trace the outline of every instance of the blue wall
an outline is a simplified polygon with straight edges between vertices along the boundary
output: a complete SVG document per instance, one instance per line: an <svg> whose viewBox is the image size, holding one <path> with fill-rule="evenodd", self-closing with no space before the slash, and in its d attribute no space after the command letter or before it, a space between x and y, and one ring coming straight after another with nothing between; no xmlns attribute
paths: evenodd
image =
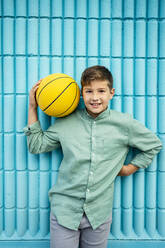
<svg viewBox="0 0 165 248"><path fill-rule="evenodd" d="M39 79L51 73L62 72L73 76L79 84L82 71L87 67L96 64L106 65L112 72L114 77L115 96L111 104L111 108L124 112L132 113L134 117L143 123L160 137L165 144L165 0L54 0L0 0L0 32L1 36L0 49L1 53L0 60L0 203L0 240L49 240L49 204L47 194L48 190L55 182L62 155L60 150L55 151L50 154L32 155L27 152L26 139L22 131L27 122L28 92L33 84ZM112 228L109 238L114 239L165 240L165 150L162 150L158 157L154 159L152 165L146 170L139 170L135 175L123 178L118 177L116 181ZM43 128L45 129L55 120L46 116L39 110L39 115Z"/></svg>

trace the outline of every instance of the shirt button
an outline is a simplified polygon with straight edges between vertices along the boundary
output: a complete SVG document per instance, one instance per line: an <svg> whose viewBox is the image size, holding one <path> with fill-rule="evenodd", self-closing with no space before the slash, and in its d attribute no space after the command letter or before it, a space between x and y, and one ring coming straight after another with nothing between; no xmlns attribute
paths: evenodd
<svg viewBox="0 0 165 248"><path fill-rule="evenodd" d="M87 188L87 192L90 192L89 188L88 190Z"/></svg>
<svg viewBox="0 0 165 248"><path fill-rule="evenodd" d="M90 175L93 175L93 172L91 170Z"/></svg>

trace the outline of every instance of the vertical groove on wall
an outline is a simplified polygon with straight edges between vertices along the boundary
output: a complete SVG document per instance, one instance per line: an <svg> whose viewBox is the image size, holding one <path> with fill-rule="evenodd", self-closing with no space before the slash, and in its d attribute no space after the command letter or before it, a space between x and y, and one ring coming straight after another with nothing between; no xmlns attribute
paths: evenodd
<svg viewBox="0 0 165 248"><path fill-rule="evenodd" d="M62 62L61 60L62 66L62 73L64 73L64 4L65 0L62 0L62 41L61 39L62 45Z"/></svg>
<svg viewBox="0 0 165 248"><path fill-rule="evenodd" d="M87 16L86 21L86 45L85 43L86 49L86 67L88 67L88 34L89 30L88 26L89 14L89 4L88 0L85 1L87 2L86 5L87 6L86 13Z"/></svg>
<svg viewBox="0 0 165 248"><path fill-rule="evenodd" d="M13 158L14 165L14 169L13 167L14 173L14 179L15 183L14 188L15 186L15 192L14 192L17 197L15 197L14 207L13 211L14 217L14 229L12 234L14 234L14 231L15 229L18 234L17 215L18 217L19 206L17 204L17 198L21 197L21 196L17 190L18 189L18 185L19 181L17 181L17 177L16 162L16 155L15 157L16 151L16 107L14 107L14 126L14 160ZM13 46L14 64L14 73L13 77L14 83L14 92L13 90L14 98L14 106L16 106L16 2L14 2L14 19L13 36Z"/></svg>
<svg viewBox="0 0 165 248"><path fill-rule="evenodd" d="M0 149L1 149L1 158L2 164L0 165L1 173L1 179L2 177L1 186L2 186L1 191L1 197L0 214L0 233L1 235L4 229L4 123L3 119L4 121L3 115L4 117L4 92L3 79L4 81L3 73L2 73L1 74L1 105L2 103L1 112L1 136L0 134L1 139L1 143L2 145ZM3 71L4 67L3 66L3 39L1 38L1 56L2 54L1 61L1 72L4 72ZM3 17L1 20L1 37L4 37L3 36ZM3 16L3 4L2 2L1 8L2 14L2 18Z"/></svg>

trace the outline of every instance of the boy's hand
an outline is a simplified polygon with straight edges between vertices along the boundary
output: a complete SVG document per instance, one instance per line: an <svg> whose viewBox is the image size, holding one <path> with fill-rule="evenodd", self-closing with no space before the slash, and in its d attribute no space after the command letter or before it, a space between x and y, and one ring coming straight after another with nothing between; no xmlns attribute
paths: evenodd
<svg viewBox="0 0 165 248"><path fill-rule="evenodd" d="M42 79L38 81L31 89L29 93L29 108L36 109L37 109L38 103L37 105L36 96L36 92L42 80Z"/></svg>
<svg viewBox="0 0 165 248"><path fill-rule="evenodd" d="M123 166L119 173L118 172L118 176L128 176L134 173L135 172L139 169L138 167L133 165L134 164L129 164L127 165L123 165Z"/></svg>

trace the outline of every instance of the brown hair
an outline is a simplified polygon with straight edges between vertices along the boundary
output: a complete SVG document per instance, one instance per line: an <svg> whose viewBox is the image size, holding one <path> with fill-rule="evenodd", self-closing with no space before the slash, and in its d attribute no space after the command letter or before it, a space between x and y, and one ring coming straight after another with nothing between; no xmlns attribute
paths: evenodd
<svg viewBox="0 0 165 248"><path fill-rule="evenodd" d="M102 81L107 80L108 82L108 86L110 90L113 88L113 77L111 73L106 67L98 65L94 66L93 66L86 69L84 71L82 74L81 79L81 84L82 88L85 86L89 85L92 82L90 81L98 80Z"/></svg>

